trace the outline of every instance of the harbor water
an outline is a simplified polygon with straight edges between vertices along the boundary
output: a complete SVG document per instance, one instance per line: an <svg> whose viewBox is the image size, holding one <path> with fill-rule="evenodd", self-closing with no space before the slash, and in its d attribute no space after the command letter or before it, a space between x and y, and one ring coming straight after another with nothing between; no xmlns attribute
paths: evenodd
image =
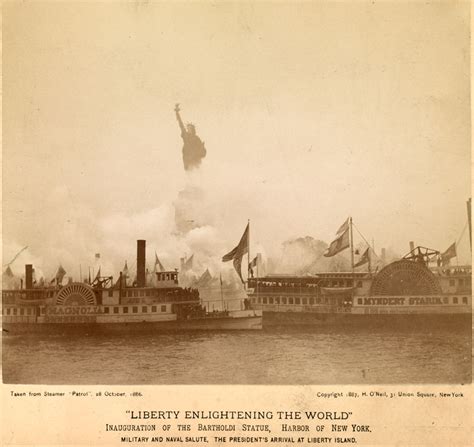
<svg viewBox="0 0 474 447"><path fill-rule="evenodd" d="M17 335L3 334L3 382L26 384L259 384L385 384L450 383L463 384L471 382L472 356L470 331L437 330L418 332L409 332L353 330L345 333L294 329L288 330L273 330L237 332L197 332L142 334L131 337L125 334L68 336L39 334Z"/></svg>

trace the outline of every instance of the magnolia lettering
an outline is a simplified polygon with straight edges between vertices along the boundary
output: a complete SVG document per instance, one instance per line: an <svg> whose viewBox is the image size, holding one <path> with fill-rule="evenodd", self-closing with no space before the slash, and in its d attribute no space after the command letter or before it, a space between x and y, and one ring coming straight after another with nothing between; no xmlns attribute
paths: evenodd
<svg viewBox="0 0 474 447"><path fill-rule="evenodd" d="M48 315L86 315L97 314L101 314L104 312L100 306L56 306L52 307L46 307Z"/></svg>

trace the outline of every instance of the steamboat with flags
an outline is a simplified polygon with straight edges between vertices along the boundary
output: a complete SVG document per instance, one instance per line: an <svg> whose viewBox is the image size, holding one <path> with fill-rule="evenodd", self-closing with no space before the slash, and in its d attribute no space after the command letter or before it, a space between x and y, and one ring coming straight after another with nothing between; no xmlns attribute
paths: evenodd
<svg viewBox="0 0 474 447"><path fill-rule="evenodd" d="M20 333L36 331L67 333L74 331L84 331L88 333L125 332L130 334L147 331L224 330L257 330L262 328L262 312L242 305L242 309L233 311L222 309L218 311L210 311L204 306L198 290L190 287L180 287L178 277L178 270L165 270L155 253L155 266L153 286L147 285L147 278L150 274L146 269L146 240L137 240L137 277L130 286L127 282L128 268L127 263L115 283L112 277L101 276L100 267L94 279L81 282L74 282L70 280L68 284L62 285L66 270L60 265L55 277L48 286L42 281L38 285L34 279L34 270L31 264L25 265L25 282L21 281L18 288L3 288L2 293L2 324L4 333ZM4 284L14 276L9 265L4 273Z"/></svg>
<svg viewBox="0 0 474 447"><path fill-rule="evenodd" d="M350 271L313 272L302 275L274 274L258 276L259 256L248 264L247 294L252 308L263 311L263 328L283 326L344 327L391 327L397 329L417 329L447 326L471 331L472 320L471 265L452 265L452 259L457 257L457 242L443 252L410 243L410 251L406 255L391 262L379 262L375 271L371 268L372 258L376 253L360 232L366 246L366 250L354 250L353 222L350 216L339 228L334 239L322 255L328 259L346 250L350 249ZM241 255L248 250L248 236L249 230L247 225L242 242L222 260L232 259L241 279ZM465 228L469 227L469 241L471 247L471 199L467 202L468 218Z"/></svg>

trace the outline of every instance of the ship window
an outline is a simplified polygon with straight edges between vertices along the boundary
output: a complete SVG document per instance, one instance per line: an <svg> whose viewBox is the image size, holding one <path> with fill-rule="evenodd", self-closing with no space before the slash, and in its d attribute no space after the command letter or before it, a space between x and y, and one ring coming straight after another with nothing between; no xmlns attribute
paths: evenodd
<svg viewBox="0 0 474 447"><path fill-rule="evenodd" d="M314 305L314 298L310 298L309 302L311 304L309 305Z"/></svg>
<svg viewBox="0 0 474 447"><path fill-rule="evenodd" d="M280 304L280 297L276 297L275 300L276 304Z"/></svg>
<svg viewBox="0 0 474 447"><path fill-rule="evenodd" d="M17 310L15 307L13 310L13 315L17 315Z"/></svg>
<svg viewBox="0 0 474 447"><path fill-rule="evenodd" d="M108 314L110 310L110 308L108 307L104 307L104 313Z"/></svg>
<svg viewBox="0 0 474 447"><path fill-rule="evenodd" d="M357 281L357 285L356 283L357 288L362 288L362 281Z"/></svg>
<svg viewBox="0 0 474 447"><path fill-rule="evenodd" d="M9 308L7 308L7 315L11 315L10 314L11 309Z"/></svg>
<svg viewBox="0 0 474 447"><path fill-rule="evenodd" d="M138 307L137 306L133 306L132 311L133 313L137 313L138 311Z"/></svg>
<svg viewBox="0 0 474 447"><path fill-rule="evenodd" d="M152 306L152 312L157 312L157 306Z"/></svg>
<svg viewBox="0 0 474 447"><path fill-rule="evenodd" d="M145 291L143 290L140 291L140 296L143 297L145 295Z"/></svg>
<svg viewBox="0 0 474 447"><path fill-rule="evenodd" d="M128 313L128 307L123 307L123 311L124 315L126 313Z"/></svg>
<svg viewBox="0 0 474 447"><path fill-rule="evenodd" d="M452 286L456 285L455 284L455 280L454 279L450 279L449 281L449 285Z"/></svg>
<svg viewBox="0 0 474 447"><path fill-rule="evenodd" d="M254 298L252 298L252 303L256 304L254 303L256 303L256 299Z"/></svg>
<svg viewBox="0 0 474 447"><path fill-rule="evenodd" d="M142 306L142 311L143 313L147 313L147 306Z"/></svg>
<svg viewBox="0 0 474 447"><path fill-rule="evenodd" d="M113 291L111 288L108 292L108 296L111 297L113 296Z"/></svg>
<svg viewBox="0 0 474 447"><path fill-rule="evenodd" d="M448 297L443 297L443 302L444 304L448 304Z"/></svg>
<svg viewBox="0 0 474 447"><path fill-rule="evenodd" d="M258 299L258 303L261 303L262 301L260 297Z"/></svg>
<svg viewBox="0 0 474 447"><path fill-rule="evenodd" d="M289 299L289 304L292 304L290 305L294 304L294 300L291 296Z"/></svg>
<svg viewBox="0 0 474 447"><path fill-rule="evenodd" d="M270 297L269 300L269 304L274 304L274 300L273 297Z"/></svg>
<svg viewBox="0 0 474 447"><path fill-rule="evenodd" d="M307 304L307 299L305 298L302 299L302 304L305 305Z"/></svg>
<svg viewBox="0 0 474 447"><path fill-rule="evenodd" d="M263 304L267 304L267 297L263 297Z"/></svg>
<svg viewBox="0 0 474 447"><path fill-rule="evenodd" d="M468 304L468 302L467 297L463 297L462 300L463 304Z"/></svg>
<svg viewBox="0 0 474 447"><path fill-rule="evenodd" d="M301 298L295 298L295 304L299 305L301 300L299 299Z"/></svg>
<svg viewBox="0 0 474 447"><path fill-rule="evenodd" d="M161 308L161 312L166 312L166 305L162 305Z"/></svg>
<svg viewBox="0 0 474 447"><path fill-rule="evenodd" d="M286 297L282 297L282 302L283 304L287 304L287 298Z"/></svg>
<svg viewBox="0 0 474 447"><path fill-rule="evenodd" d="M115 314L119 313L119 308L118 307L114 307L114 312Z"/></svg>
<svg viewBox="0 0 474 447"><path fill-rule="evenodd" d="M360 298L358 298L357 303L360 305L362 305L362 299Z"/></svg>
<svg viewBox="0 0 474 447"><path fill-rule="evenodd" d="M22 307L20 310L20 315L24 315L24 310Z"/></svg>
<svg viewBox="0 0 474 447"><path fill-rule="evenodd" d="M134 292L134 296L137 297L138 297L138 291L135 290Z"/></svg>
<svg viewBox="0 0 474 447"><path fill-rule="evenodd" d="M458 304L458 299L459 298L455 297L453 299L453 304Z"/></svg>

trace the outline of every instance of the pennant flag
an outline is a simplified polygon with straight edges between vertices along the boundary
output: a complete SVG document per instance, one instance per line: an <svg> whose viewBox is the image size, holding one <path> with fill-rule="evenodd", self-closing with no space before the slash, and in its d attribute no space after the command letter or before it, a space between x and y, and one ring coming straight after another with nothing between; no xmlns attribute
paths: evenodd
<svg viewBox="0 0 474 447"><path fill-rule="evenodd" d="M13 278L14 276L14 275L9 265L5 270L4 275L10 278Z"/></svg>
<svg viewBox="0 0 474 447"><path fill-rule="evenodd" d="M325 257L331 257L342 251L350 246L349 237L349 228L347 227L342 234L338 235L338 237L330 244L328 248L324 254Z"/></svg>
<svg viewBox="0 0 474 447"><path fill-rule="evenodd" d="M196 286L200 287L204 287L212 280L212 276L207 268L206 270L197 281Z"/></svg>
<svg viewBox="0 0 474 447"><path fill-rule="evenodd" d="M164 272L165 270L164 266L163 266L158 257L155 251L155 263L154 270L155 272L159 271L157 269L158 266L160 272Z"/></svg>
<svg viewBox="0 0 474 447"><path fill-rule="evenodd" d="M98 270L95 278L94 281L98 281L100 279L101 273L101 269L100 266Z"/></svg>
<svg viewBox="0 0 474 447"><path fill-rule="evenodd" d="M52 282L49 283L54 283L55 281L57 285L60 285L66 273L66 272L62 266L60 265L54 279L50 281Z"/></svg>
<svg viewBox="0 0 474 447"><path fill-rule="evenodd" d="M248 252L249 227L249 223L244 232L238 245L232 250L228 253L222 258L222 262L227 262L233 259L233 265L241 280L243 284L244 282L241 272L241 264L243 255Z"/></svg>
<svg viewBox="0 0 474 447"><path fill-rule="evenodd" d="M129 272L127 262L126 260L125 263L124 267L122 271L122 275L125 279L126 278L129 276Z"/></svg>
<svg viewBox="0 0 474 447"><path fill-rule="evenodd" d="M183 272L185 272L192 269L193 267L193 260L194 254L192 254L184 263L182 267Z"/></svg>
<svg viewBox="0 0 474 447"><path fill-rule="evenodd" d="M443 267L444 266L449 264L450 259L455 257L457 256L456 249L456 245L454 242L445 252L441 254L441 259Z"/></svg>
<svg viewBox="0 0 474 447"><path fill-rule="evenodd" d="M357 267L361 266L367 263L369 263L370 258L368 257L370 256L369 252L369 248L367 248L365 252L364 252L359 260L355 265L354 263L354 268Z"/></svg>

